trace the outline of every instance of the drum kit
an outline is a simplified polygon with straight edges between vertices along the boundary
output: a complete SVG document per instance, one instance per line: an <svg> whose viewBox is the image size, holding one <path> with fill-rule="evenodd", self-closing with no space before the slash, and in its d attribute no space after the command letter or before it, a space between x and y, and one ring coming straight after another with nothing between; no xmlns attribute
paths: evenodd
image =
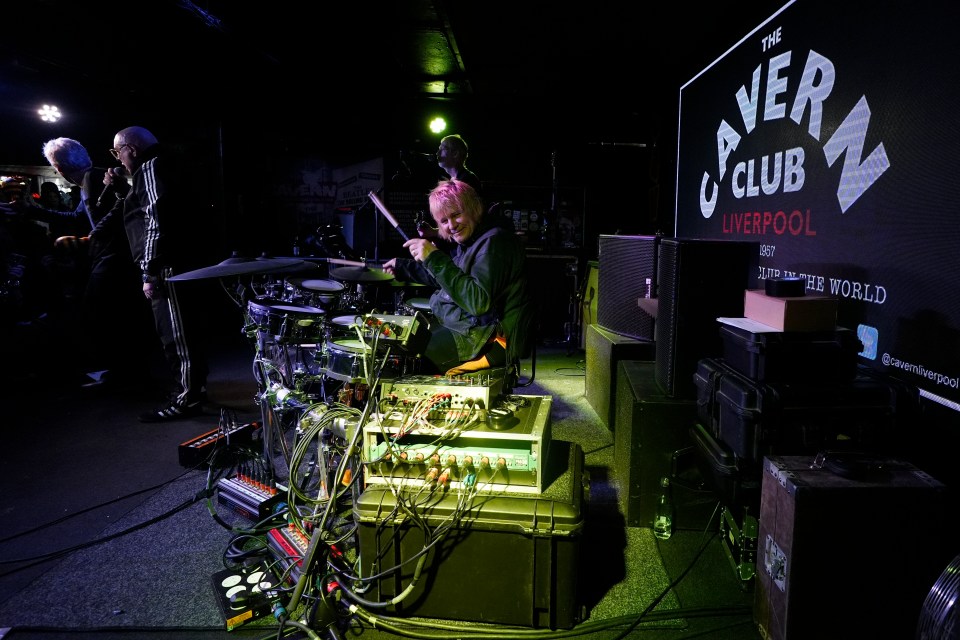
<svg viewBox="0 0 960 640"><path fill-rule="evenodd" d="M345 391L352 398L373 378L395 378L418 371L418 360L407 354L376 354L364 341L361 329L366 313L386 313L372 309L384 288L392 293L391 311L401 316L429 312L428 299L409 296L428 289L424 286L397 281L392 274L363 262L330 258L297 259L260 257L248 258L234 254L231 258L211 266L175 275L169 279L175 282L216 278L223 281L249 276L247 285L237 282L235 302L244 310L244 333L255 342L255 372L262 396L270 389L283 388L297 391L301 397L342 403ZM310 272L320 269L319 261L328 263L327 278L314 277Z"/></svg>

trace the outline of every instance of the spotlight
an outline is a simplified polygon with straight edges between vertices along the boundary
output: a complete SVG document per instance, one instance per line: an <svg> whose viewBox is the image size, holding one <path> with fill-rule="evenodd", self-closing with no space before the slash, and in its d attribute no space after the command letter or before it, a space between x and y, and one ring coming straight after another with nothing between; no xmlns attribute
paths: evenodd
<svg viewBox="0 0 960 640"><path fill-rule="evenodd" d="M445 120L441 117L436 117L430 122L429 126L431 131L436 134L440 133L446 129L446 124Z"/></svg>
<svg viewBox="0 0 960 640"><path fill-rule="evenodd" d="M45 104L38 112L42 120L46 122L57 122L63 115L56 105L47 105Z"/></svg>

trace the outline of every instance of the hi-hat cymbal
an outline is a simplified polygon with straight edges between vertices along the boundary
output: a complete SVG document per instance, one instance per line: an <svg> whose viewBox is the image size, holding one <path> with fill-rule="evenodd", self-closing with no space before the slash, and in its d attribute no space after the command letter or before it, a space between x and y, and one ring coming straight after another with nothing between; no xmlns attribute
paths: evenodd
<svg viewBox="0 0 960 640"><path fill-rule="evenodd" d="M174 275L168 279L174 282L233 276L264 273L291 272L306 268L315 268L315 266L305 261L297 259L252 258L233 256L218 264Z"/></svg>
<svg viewBox="0 0 960 640"><path fill-rule="evenodd" d="M330 276L339 280L344 280L352 282L386 282L394 279L393 275L382 270L378 269L371 269L368 267L365 266L361 267L341 267L330 270Z"/></svg>
<svg viewBox="0 0 960 640"><path fill-rule="evenodd" d="M390 284L391 286L403 288L409 287L414 288L427 287L428 285L422 283L402 281L398 280L393 280Z"/></svg>

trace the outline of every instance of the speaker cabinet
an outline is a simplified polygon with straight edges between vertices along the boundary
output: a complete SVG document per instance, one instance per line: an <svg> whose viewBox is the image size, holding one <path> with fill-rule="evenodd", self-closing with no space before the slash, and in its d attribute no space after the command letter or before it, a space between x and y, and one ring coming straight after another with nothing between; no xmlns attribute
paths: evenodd
<svg viewBox="0 0 960 640"><path fill-rule="evenodd" d="M814 456L773 456L764 458L759 525L754 617L762 636L771 640L789 640L813 638L914 638L925 598L944 567L956 553L955 527L947 521L951 518L946 486L909 463L890 460L872 460L828 453L823 465L816 465Z"/></svg>
<svg viewBox="0 0 960 640"><path fill-rule="evenodd" d="M701 239L662 238L658 244L657 319L655 327L656 357L656 379L663 392L670 397L696 398L694 377L699 359L721 356L723 345L716 317L742 317L745 289L756 288L759 265L759 244L749 242Z"/></svg>
<svg viewBox="0 0 960 640"><path fill-rule="evenodd" d="M585 340L586 344L585 355L586 362L585 395L588 402L598 415L605 426L614 429L615 399L617 365L620 360L646 360L652 363L655 355L654 345L652 341L644 341L626 337L606 330L596 325L588 325Z"/></svg>
<svg viewBox="0 0 960 640"><path fill-rule="evenodd" d="M635 236L599 235L599 262L597 324L610 331L638 339L654 340L654 318L638 307L638 299L652 297L656 287L658 238L654 236Z"/></svg>
<svg viewBox="0 0 960 640"><path fill-rule="evenodd" d="M668 398L658 390L654 377L655 364L651 362L625 360L620 362L617 377L616 406L614 437L614 470L618 485L620 506L629 527L651 527L659 494L659 479L663 476L677 477L678 463L690 444L688 432L696 420L696 401ZM680 493L681 483L675 481L673 495L675 506L674 527L703 529L710 515L694 516L689 506L695 496Z"/></svg>

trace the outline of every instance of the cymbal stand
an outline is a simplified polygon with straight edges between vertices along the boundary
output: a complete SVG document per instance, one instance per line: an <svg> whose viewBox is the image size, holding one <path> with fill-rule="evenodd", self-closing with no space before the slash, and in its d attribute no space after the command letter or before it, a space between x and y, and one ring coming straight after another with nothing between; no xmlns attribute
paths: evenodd
<svg viewBox="0 0 960 640"><path fill-rule="evenodd" d="M265 466L271 479L275 481L278 477L274 464L274 457L273 453L274 439L278 442L282 454L285 460L289 458L282 433L280 422L280 417L274 410L271 400L271 390L282 383L282 373L264 354L268 352L272 343L263 331L257 331L257 340L253 366L253 371L257 386L256 398L261 410L262 437L263 447L262 455ZM280 383L274 381L279 373Z"/></svg>
<svg viewBox="0 0 960 640"><path fill-rule="evenodd" d="M568 265L567 269L568 273L573 279L573 289L568 301L568 316L569 320L565 324L564 330L566 348L566 352L568 356L573 354L573 352L579 349L581 320L580 318L581 302L581 295L578 284L578 270L579 266L577 261Z"/></svg>

